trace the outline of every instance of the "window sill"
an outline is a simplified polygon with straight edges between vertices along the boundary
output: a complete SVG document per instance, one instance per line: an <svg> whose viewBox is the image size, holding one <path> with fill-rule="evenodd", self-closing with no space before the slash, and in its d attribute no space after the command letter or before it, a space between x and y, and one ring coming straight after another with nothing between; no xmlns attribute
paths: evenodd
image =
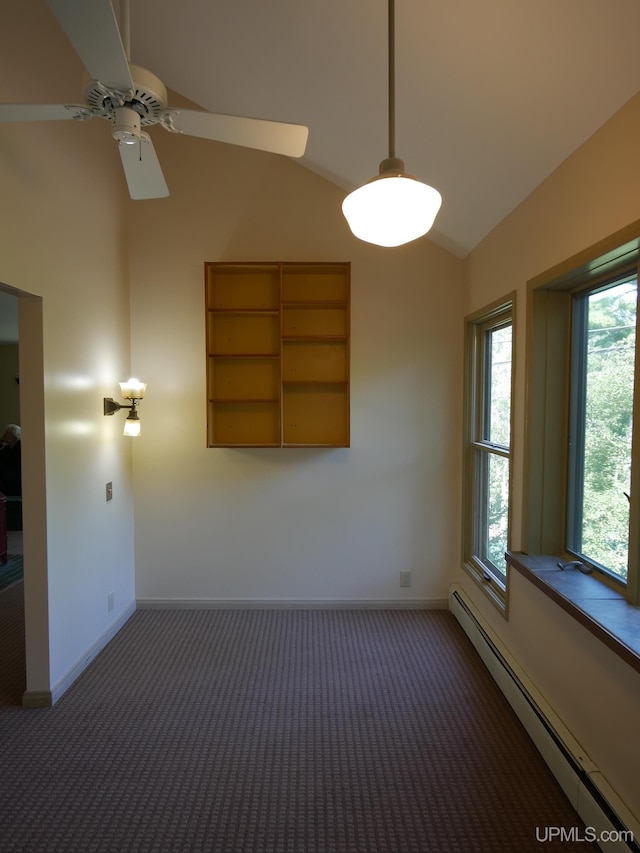
<svg viewBox="0 0 640 853"><path fill-rule="evenodd" d="M532 556L518 552L507 552L506 559L508 565L520 573L638 672L640 672L640 609L628 603L622 594L606 586L595 578L573 569L560 570L557 565L559 557L550 556Z"/></svg>

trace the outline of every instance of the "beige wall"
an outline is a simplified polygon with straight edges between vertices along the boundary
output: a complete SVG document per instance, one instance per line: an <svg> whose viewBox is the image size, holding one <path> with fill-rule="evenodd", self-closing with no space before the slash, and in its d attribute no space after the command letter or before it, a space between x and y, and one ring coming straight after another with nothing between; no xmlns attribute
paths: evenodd
<svg viewBox="0 0 640 853"><path fill-rule="evenodd" d="M88 123L62 122L0 125L0 217L0 284L19 294L21 396L23 443L25 586L27 616L28 690L36 693L56 687L133 601L133 531L131 485L131 448L118 434L122 424L108 421L102 416L102 396L117 394L117 382L129 373L129 314L124 207L126 196L117 153L104 122L96 120ZM44 3L26 0L3 9L0 60L0 101L70 103L80 98L81 64ZM105 502L105 482L114 482L114 501ZM108 592L115 592L115 609L108 612Z"/></svg>
<svg viewBox="0 0 640 853"><path fill-rule="evenodd" d="M636 97L559 168L466 258L465 312L474 311L516 288L517 294L515 437L514 549L520 548L523 498L523 453L525 374L526 281L640 218L640 160L636 151L640 130L640 95ZM637 727L640 716L640 675L631 669L524 579L514 574L511 579L509 622L505 622L487 603L462 570L458 578L503 641L621 797L640 818L640 791L638 784L640 749Z"/></svg>
<svg viewBox="0 0 640 853"><path fill-rule="evenodd" d="M458 553L460 453L462 262L426 240L401 249L387 250L365 245L351 236L340 210L343 193L296 162L271 155L161 133L154 136L172 195L167 200L130 206L133 356L136 371L150 385L141 412L143 435L135 448L136 594L142 600L206 599L219 601L353 602L444 602ZM328 450L292 449L206 449L204 261L301 260L352 261L351 449ZM400 589L399 570L412 571L412 588Z"/></svg>

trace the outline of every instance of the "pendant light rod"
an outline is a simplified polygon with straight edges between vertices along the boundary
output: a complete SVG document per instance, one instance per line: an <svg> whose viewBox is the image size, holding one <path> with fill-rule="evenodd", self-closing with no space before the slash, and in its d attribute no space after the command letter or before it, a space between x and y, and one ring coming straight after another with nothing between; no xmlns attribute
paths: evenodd
<svg viewBox="0 0 640 853"><path fill-rule="evenodd" d="M395 158L395 13L394 8L395 4L395 0L389 0L388 3L388 110L388 134L389 158Z"/></svg>
<svg viewBox="0 0 640 853"><path fill-rule="evenodd" d="M388 157L380 163L380 174L386 173L390 171L397 175L404 172L404 162L396 157L395 108L395 0L388 0Z"/></svg>

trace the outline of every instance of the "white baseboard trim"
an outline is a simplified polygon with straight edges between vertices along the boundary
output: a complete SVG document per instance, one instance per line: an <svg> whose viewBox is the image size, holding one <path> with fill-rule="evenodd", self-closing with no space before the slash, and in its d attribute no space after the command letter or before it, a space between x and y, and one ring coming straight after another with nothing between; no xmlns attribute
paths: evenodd
<svg viewBox="0 0 640 853"><path fill-rule="evenodd" d="M238 600L222 599L172 599L154 598L152 599L137 599L137 609L210 609L214 610L227 609L268 609L272 610L295 609L305 610L318 609L359 609L410 609L414 610L437 609L449 609L448 599L399 600L279 600L261 599L257 600L243 599Z"/></svg>
<svg viewBox="0 0 640 853"><path fill-rule="evenodd" d="M555 777L585 825L594 835L590 839L608 853L627 853L640 850L640 822L620 798L582 748L489 627L458 584L454 584L450 589L449 598L450 609L478 652L487 668L509 702Z"/></svg>
<svg viewBox="0 0 640 853"><path fill-rule="evenodd" d="M132 601L116 620L90 647L83 655L67 672L50 691L26 691L23 695L23 706L32 708L53 706L97 656L117 634L136 610L136 602Z"/></svg>

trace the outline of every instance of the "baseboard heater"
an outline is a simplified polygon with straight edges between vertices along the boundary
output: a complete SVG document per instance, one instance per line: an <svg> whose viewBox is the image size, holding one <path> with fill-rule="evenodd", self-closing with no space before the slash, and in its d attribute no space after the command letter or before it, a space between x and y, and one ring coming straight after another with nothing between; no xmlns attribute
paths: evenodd
<svg viewBox="0 0 640 853"><path fill-rule="evenodd" d="M608 853L640 853L640 824L618 796L533 685L487 627L483 626L480 616L460 586L454 585L449 592L449 608L478 652L485 665L507 699L588 830L589 839L597 842L600 848Z"/></svg>

